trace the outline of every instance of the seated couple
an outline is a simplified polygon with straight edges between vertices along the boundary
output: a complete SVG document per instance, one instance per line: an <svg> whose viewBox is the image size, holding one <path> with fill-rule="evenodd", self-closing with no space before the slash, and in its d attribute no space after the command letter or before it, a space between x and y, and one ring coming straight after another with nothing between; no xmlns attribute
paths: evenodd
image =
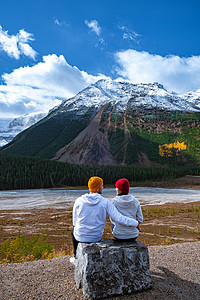
<svg viewBox="0 0 200 300"><path fill-rule="evenodd" d="M116 240L123 241L134 241L137 237L139 233L139 224L143 221L143 217L139 201L133 196L129 194L129 183L127 179L120 179L115 183L117 195L111 202L107 199L101 196L103 188L103 180L99 177L91 177L88 182L90 194L85 194L76 199L73 209L73 222L72 239L74 250L74 256L76 256L76 250L79 242L91 243L100 241L106 224L106 217L109 215L112 223L112 233Z"/></svg>

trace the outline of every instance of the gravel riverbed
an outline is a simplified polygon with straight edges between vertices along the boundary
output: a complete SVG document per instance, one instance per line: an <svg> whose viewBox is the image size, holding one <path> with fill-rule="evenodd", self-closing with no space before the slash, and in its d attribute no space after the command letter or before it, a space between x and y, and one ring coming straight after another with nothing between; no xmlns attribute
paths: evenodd
<svg viewBox="0 0 200 300"><path fill-rule="evenodd" d="M121 300L129 299L144 300L165 299L169 300L173 299L180 300L200 300L200 242L194 242L192 243L185 243L166 246L148 246L150 259L151 273L153 285L151 290L141 292L130 295L108 298ZM81 290L77 290L74 280L74 266L69 262L70 256L61 257L49 260L42 260L17 264L0 264L0 300L17 299L30 299L47 300L45 299L74 300L84 299Z"/></svg>

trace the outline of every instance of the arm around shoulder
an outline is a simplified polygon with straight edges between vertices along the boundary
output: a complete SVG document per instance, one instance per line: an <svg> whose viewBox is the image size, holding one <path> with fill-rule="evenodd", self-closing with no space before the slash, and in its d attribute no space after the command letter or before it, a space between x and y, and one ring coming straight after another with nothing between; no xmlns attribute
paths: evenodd
<svg viewBox="0 0 200 300"><path fill-rule="evenodd" d="M108 200L107 201L107 212L110 217L115 221L121 224L128 226L137 227L139 223L138 221L132 218L127 217L121 214L112 203Z"/></svg>

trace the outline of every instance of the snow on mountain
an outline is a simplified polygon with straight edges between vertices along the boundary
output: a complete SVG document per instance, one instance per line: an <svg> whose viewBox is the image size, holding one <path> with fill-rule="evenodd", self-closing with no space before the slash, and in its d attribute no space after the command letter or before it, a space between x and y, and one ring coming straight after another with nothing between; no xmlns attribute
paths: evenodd
<svg viewBox="0 0 200 300"><path fill-rule="evenodd" d="M186 101L189 103L191 103L192 106L195 106L199 108L200 110L200 89L197 90L193 92L189 92L181 96L179 97L181 97Z"/></svg>
<svg viewBox="0 0 200 300"><path fill-rule="evenodd" d="M128 104L133 110L142 107L148 109L156 108L158 109L170 111L177 111L200 112L200 90L182 95L179 95L175 93L168 92L162 85L158 83L140 84L133 84L126 82L120 82L109 80L102 79L86 88L80 92L74 97L70 99L63 101L59 108L65 110L78 110L84 106L89 107L93 106L98 107L110 102L114 104L119 111L125 111ZM57 109L58 107L54 108Z"/></svg>
<svg viewBox="0 0 200 300"><path fill-rule="evenodd" d="M0 119L0 147L6 144L10 141L11 138L9 133L7 132L8 130L8 124L13 120L11 119Z"/></svg>
<svg viewBox="0 0 200 300"><path fill-rule="evenodd" d="M39 112L37 113L32 113L25 115L19 117L14 119L0 119L0 147L1 147L13 140L14 137L22 131L29 127L33 125L37 122L43 118L48 114L46 113Z"/></svg>

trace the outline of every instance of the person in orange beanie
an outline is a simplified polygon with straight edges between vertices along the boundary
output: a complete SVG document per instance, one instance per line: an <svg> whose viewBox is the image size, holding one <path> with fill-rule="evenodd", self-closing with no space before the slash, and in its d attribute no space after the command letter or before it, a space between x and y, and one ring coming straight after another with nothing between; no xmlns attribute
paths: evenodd
<svg viewBox="0 0 200 300"><path fill-rule="evenodd" d="M73 222L72 239L74 250L74 256L76 256L76 250L79 242L84 242L88 243L93 242L98 242L101 240L105 225L106 225L106 217L109 215L112 219L121 224L128 226L137 227L139 222L132 218L126 217L121 214L109 200L101 196L103 189L103 179L99 177L95 176L89 179L88 183L89 193L85 194L80 197L76 199L73 209Z"/></svg>

